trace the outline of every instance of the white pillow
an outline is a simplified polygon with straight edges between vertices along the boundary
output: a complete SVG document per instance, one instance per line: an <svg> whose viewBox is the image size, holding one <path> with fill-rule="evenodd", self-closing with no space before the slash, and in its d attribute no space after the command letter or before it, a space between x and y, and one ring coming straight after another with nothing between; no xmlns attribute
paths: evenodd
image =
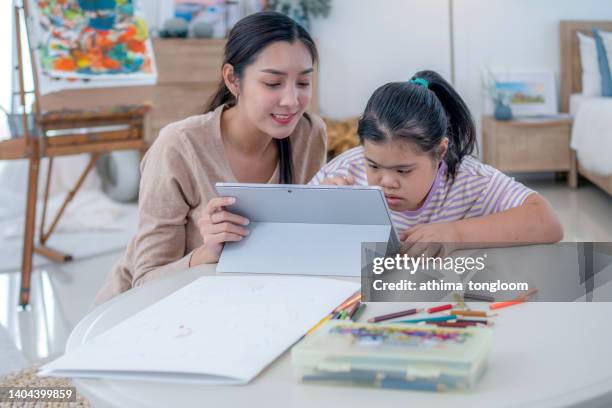
<svg viewBox="0 0 612 408"><path fill-rule="evenodd" d="M601 77L599 67L595 42L594 38L583 34L579 32L578 34L580 49L580 54L582 69L582 94L585 96L601 96Z"/></svg>

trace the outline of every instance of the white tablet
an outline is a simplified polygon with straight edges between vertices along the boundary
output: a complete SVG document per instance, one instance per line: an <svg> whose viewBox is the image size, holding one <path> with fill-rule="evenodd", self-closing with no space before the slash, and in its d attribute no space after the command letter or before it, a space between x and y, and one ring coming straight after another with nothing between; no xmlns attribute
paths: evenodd
<svg viewBox="0 0 612 408"><path fill-rule="evenodd" d="M244 216L250 220L249 228L250 234L240 242L226 243L217 268L218 272L277 273L288 274L359 276L361 267L361 242L386 242L395 246L398 242L383 192L379 187L361 186L329 186L216 183L218 195L236 197L236 203L227 207L228 211Z"/></svg>

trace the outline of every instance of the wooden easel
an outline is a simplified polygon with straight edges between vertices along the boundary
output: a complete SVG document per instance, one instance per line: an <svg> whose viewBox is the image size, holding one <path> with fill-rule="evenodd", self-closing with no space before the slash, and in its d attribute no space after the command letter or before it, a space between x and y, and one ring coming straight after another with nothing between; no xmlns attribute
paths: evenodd
<svg viewBox="0 0 612 408"><path fill-rule="evenodd" d="M112 151L134 149L144 153L146 146L144 138L145 117L149 108L145 105L136 105L90 110L95 102L126 101L137 99L141 102L150 98L151 87L139 87L119 88L114 90L104 89L90 89L86 91L67 91L60 95L45 96L41 98L36 65L26 26L25 31L33 69L35 102L33 108L38 130L36 135L31 134L28 125L24 84L24 69L21 38L22 30L20 20L22 13L27 26L29 13L27 1L23 0L23 6L15 6L15 26L17 45L19 91L20 103L23 109L23 137L0 142L0 160L11 159L29 159L27 198L25 219L19 304L24 307L29 304L33 252L36 252L56 262L63 262L71 260L71 256L51 248L46 245L65 209L80 188L101 154ZM50 181L54 157L90 152L91 158L74 187L67 195L60 209L53 219L49 228L45 229ZM38 246L34 244L38 182L40 161L43 157L49 157ZM58 103L73 97L73 107L52 110ZM80 99L75 102L74 96L80 93ZM42 105L47 98L49 109ZM52 131L56 134L49 138Z"/></svg>

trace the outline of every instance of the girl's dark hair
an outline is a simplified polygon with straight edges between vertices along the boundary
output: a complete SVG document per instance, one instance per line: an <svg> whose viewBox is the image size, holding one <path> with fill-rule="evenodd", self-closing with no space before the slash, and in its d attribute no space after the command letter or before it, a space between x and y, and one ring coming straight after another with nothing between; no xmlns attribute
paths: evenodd
<svg viewBox="0 0 612 408"><path fill-rule="evenodd" d="M302 42L310 53L314 64L318 59L317 48L310 34L300 25L286 15L276 12L260 12L248 16L237 22L230 32L225 48L223 65L228 64L233 66L235 75L238 79L242 78L245 68L252 63L263 49L274 42L281 41L292 43L298 40ZM292 150L289 137L276 140L279 153L280 183L291 184L293 180ZM222 105L234 106L237 100L227 87L222 78L217 90L208 103L207 112L211 111Z"/></svg>
<svg viewBox="0 0 612 408"><path fill-rule="evenodd" d="M404 140L415 144L423 151L436 155L436 148L445 136L449 138L449 146L444 158L450 176L454 177L459 164L463 157L472 153L476 147L476 134L474 122L467 106L463 100L448 82L434 71L422 71L415 74L410 81L389 83L378 88L370 98L358 125L358 132L361 143L366 140L376 143L383 143L389 140Z"/></svg>

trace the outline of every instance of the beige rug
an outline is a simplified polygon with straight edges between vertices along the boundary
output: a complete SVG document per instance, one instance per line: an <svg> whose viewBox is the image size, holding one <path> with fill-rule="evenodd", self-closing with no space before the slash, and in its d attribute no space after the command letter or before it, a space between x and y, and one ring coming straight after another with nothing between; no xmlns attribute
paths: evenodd
<svg viewBox="0 0 612 408"><path fill-rule="evenodd" d="M71 380L67 378L49 377L40 377L35 374L40 366L34 366L27 369L13 372L4 377L0 377L0 387L75 387ZM37 408L91 408L90 404L78 391L76 394L76 402L0 402L0 408L10 407Z"/></svg>

